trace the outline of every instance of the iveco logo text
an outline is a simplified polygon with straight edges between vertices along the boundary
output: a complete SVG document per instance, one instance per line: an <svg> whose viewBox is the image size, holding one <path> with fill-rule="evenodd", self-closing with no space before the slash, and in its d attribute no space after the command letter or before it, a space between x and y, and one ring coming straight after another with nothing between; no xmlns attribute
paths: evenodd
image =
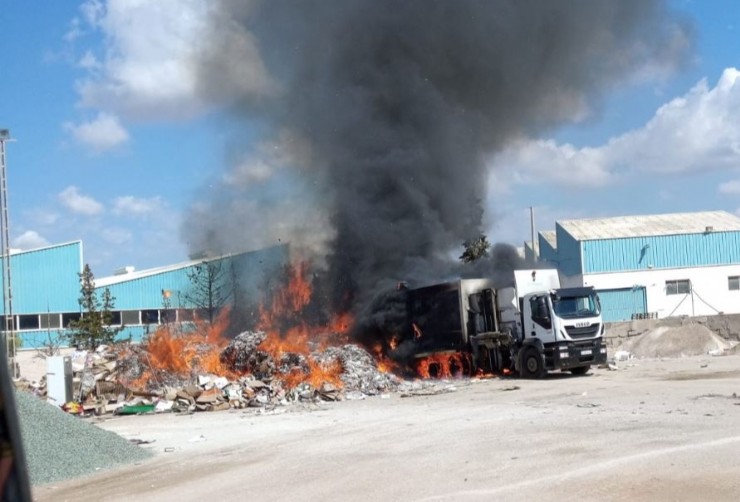
<svg viewBox="0 0 740 502"><path fill-rule="evenodd" d="M575 327L579 328L588 327L590 326L590 323L588 322L577 322L579 323L575 323Z"/></svg>

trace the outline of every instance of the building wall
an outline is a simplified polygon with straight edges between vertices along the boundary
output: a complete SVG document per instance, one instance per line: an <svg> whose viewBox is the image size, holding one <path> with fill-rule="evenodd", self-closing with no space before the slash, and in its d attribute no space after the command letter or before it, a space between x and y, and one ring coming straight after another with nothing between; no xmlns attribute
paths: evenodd
<svg viewBox="0 0 740 502"><path fill-rule="evenodd" d="M32 252L22 254L26 259L20 261L18 281L25 279L26 283L17 285L15 275L13 289L20 298L14 305L15 319L21 319L20 314L38 314L35 329L23 329L19 323L17 333L22 343L21 349L30 349L47 345L50 340L57 342L68 332L64 329L68 320L65 316L69 314L79 315L79 275L82 267L81 246L79 242L74 245L56 247L54 252L36 254ZM114 312L123 318L124 328L119 337L139 341L146 335L154 332L165 319L163 291L170 291L169 303L172 309L192 309L197 306L188 303L185 297L193 286L187 275L195 265L191 265L129 280L122 276L121 281L107 286L114 298ZM241 291L248 300L258 301L261 290L266 287L271 278L278 277L277 270L289 262L289 248L286 244L252 252L236 254L222 259L224 280L235 278ZM20 273L27 269L41 271L36 276ZM97 290L99 298L105 288L100 286ZM15 267L16 255L12 255L11 262ZM44 309L30 310L41 305ZM49 323L48 318L55 320Z"/></svg>
<svg viewBox="0 0 740 502"><path fill-rule="evenodd" d="M597 290L602 308L602 317L605 322L615 322L633 319L632 318L634 314L643 314L647 313L647 307L646 288L640 286L612 289L605 289Z"/></svg>
<svg viewBox="0 0 740 502"><path fill-rule="evenodd" d="M115 306L117 310L145 309L158 309L163 307L163 291L170 291L170 303L172 308L194 308L186 299L193 286L188 276L195 266L181 268L113 284L107 287L115 298ZM233 277L247 296L255 296L269 276L275 274L276 269L288 262L288 246L282 245L251 252L243 253L224 258L221 261L222 278L229 282ZM222 284L224 288L229 288L229 284Z"/></svg>
<svg viewBox="0 0 740 502"><path fill-rule="evenodd" d="M10 255L13 308L13 314L41 314L49 312L78 311L79 281L78 273L82 271L82 243L80 241ZM0 257L0 267L4 267L4 258ZM0 310L4 316L4 305L3 305Z"/></svg>
<svg viewBox="0 0 740 502"><path fill-rule="evenodd" d="M581 243L573 238L563 227L556 223L556 233L558 269L562 275L569 276L577 275L583 273L582 258L582 250Z"/></svg>
<svg viewBox="0 0 740 502"><path fill-rule="evenodd" d="M596 274L583 274L582 284L586 286L594 286L598 291L645 288L645 293L647 312L656 314L660 318L672 316L694 316L713 315L719 312L729 314L740 313L740 291L729 291L728 277L740 275L740 264L736 265L695 267ZM666 294L666 281L689 280L691 284L691 292L687 294ZM608 319L613 321L628 319Z"/></svg>
<svg viewBox="0 0 740 502"><path fill-rule="evenodd" d="M669 269L740 263L740 232L713 232L709 233L595 240L582 242L583 260L583 273L587 274L604 272L631 271L655 269Z"/></svg>
<svg viewBox="0 0 740 502"><path fill-rule="evenodd" d="M539 261L545 263L549 264L557 268L558 262L558 256L556 251L544 237L540 234L538 235L539 251Z"/></svg>

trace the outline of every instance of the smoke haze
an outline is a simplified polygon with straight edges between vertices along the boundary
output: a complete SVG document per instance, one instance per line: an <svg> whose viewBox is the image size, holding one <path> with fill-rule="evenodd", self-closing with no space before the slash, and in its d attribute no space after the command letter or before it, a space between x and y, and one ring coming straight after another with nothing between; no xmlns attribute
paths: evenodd
<svg viewBox="0 0 740 502"><path fill-rule="evenodd" d="M287 242L322 261L337 301L366 302L374 293L400 280L442 279L461 272L453 254L464 240L481 234L487 173L484 160L514 139L590 116L603 93L621 83L673 70L683 62L690 46L691 30L660 1L626 0L392 1L388 0L254 1L214 1L209 20L211 30L197 63L200 93L214 102L227 103L236 121L261 139L258 147L236 152L227 172L206 199L194 207L183 231L193 248L214 248L218 251ZM511 252L498 249L499 269L515 259Z"/></svg>

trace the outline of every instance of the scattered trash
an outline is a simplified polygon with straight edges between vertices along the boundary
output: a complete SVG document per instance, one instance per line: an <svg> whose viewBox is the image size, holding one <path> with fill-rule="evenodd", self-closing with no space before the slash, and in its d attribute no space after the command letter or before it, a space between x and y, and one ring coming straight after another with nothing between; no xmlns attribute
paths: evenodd
<svg viewBox="0 0 740 502"><path fill-rule="evenodd" d="M136 445L142 445L151 444L157 441L155 440L150 440L132 439L128 439L129 443Z"/></svg>
<svg viewBox="0 0 740 502"><path fill-rule="evenodd" d="M623 350L619 350L615 352L614 356L614 360L618 362L628 361L631 357L631 356L630 352Z"/></svg>
<svg viewBox="0 0 740 502"><path fill-rule="evenodd" d="M134 415L155 412L155 404L136 404L134 405L125 405L116 409L116 415Z"/></svg>

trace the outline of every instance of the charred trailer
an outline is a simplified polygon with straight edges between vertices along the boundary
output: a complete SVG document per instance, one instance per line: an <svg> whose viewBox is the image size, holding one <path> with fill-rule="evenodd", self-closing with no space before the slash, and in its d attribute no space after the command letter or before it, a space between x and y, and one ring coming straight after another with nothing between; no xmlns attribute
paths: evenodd
<svg viewBox="0 0 740 502"><path fill-rule="evenodd" d="M499 372L509 371L513 366L511 359L511 346L513 339L510 333L499 329L499 312L496 292L490 279L464 279L410 290L407 295L407 315L406 338L413 340L415 359L450 357L450 364L460 366L461 372L470 375L479 370Z"/></svg>

